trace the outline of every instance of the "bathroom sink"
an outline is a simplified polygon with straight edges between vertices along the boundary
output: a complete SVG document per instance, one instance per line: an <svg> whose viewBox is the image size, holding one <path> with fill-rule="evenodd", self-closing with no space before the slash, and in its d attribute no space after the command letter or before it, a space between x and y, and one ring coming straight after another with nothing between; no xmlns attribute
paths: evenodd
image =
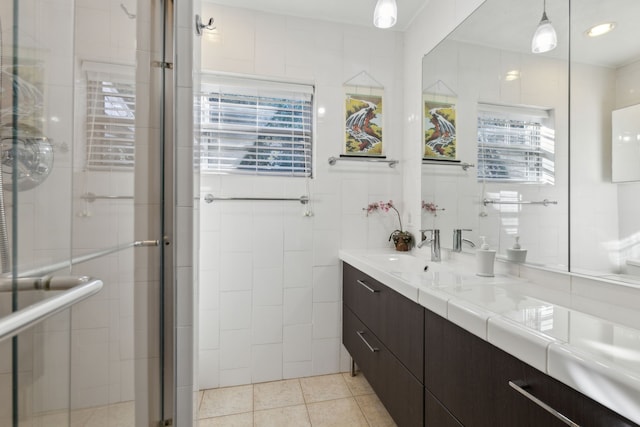
<svg viewBox="0 0 640 427"><path fill-rule="evenodd" d="M427 265L431 268L431 265L423 260L407 254L396 253L390 254L367 254L362 257L365 258L375 266L391 273L419 273L424 272Z"/></svg>

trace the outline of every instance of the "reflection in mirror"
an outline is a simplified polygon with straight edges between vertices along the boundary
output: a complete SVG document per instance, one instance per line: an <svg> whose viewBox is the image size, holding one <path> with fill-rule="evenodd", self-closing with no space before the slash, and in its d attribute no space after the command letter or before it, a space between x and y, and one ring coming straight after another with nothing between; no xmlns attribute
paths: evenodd
<svg viewBox="0 0 640 427"><path fill-rule="evenodd" d="M572 33L571 104L571 271L613 279L638 282L640 278L639 270L640 250L640 185L625 166L616 162L616 134L618 129L616 117L622 112L630 112L635 126L634 142L629 141L627 156L638 151L637 131L640 113L633 114L634 106L640 103L640 27L636 24L640 11L640 2L633 0L612 0L606 1L586 0L580 2L580 8L572 8L571 23ZM613 31L597 37L590 37L587 33L594 25L614 22ZM636 173L640 170L637 156L632 168Z"/></svg>
<svg viewBox="0 0 640 427"><path fill-rule="evenodd" d="M478 244L480 236L486 236L488 244L499 252L497 256L507 258L507 248L513 248L518 235L521 248L526 250L526 261L564 270L568 267L568 143L569 11L567 2L547 1L546 13L556 29L558 44L554 50L536 55L531 52L533 36L540 20L543 3L521 0L487 0L482 6L423 59L423 95L426 117L432 105L455 105L455 157L457 161L475 164L475 168L445 167L443 163L422 165L422 200L424 206L437 206L441 210L423 209L422 229L440 229L442 246L456 250L473 250L470 244L457 245L455 229L464 229L462 237ZM425 118L424 134L426 146L434 132ZM425 149L425 153L433 157L438 155Z"/></svg>
<svg viewBox="0 0 640 427"><path fill-rule="evenodd" d="M617 182L640 181L640 168L637 167L640 163L640 104L627 107L612 111L612 181Z"/></svg>

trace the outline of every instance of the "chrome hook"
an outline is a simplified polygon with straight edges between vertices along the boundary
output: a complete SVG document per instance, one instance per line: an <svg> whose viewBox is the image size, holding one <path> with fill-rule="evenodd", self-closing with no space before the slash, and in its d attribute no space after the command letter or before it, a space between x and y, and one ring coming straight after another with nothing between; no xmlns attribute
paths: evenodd
<svg viewBox="0 0 640 427"><path fill-rule="evenodd" d="M204 29L209 30L213 30L217 27L213 26L214 18L210 18L207 24L203 24L201 18L199 14L195 14L195 22L196 34L200 36L202 33Z"/></svg>

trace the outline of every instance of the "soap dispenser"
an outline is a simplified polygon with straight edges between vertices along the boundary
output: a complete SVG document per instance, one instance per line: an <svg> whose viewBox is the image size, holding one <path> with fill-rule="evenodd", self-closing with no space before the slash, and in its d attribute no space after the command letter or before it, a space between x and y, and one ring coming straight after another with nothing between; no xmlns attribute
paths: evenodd
<svg viewBox="0 0 640 427"><path fill-rule="evenodd" d="M527 249L522 249L519 240L520 236L515 236L515 242L512 248L507 248L507 259L512 262L521 263L525 261L527 253Z"/></svg>
<svg viewBox="0 0 640 427"><path fill-rule="evenodd" d="M482 243L480 247L476 252L477 268L477 275L484 277L494 277L494 263L495 259L496 251L489 248L489 246L486 242L486 236L480 236Z"/></svg>

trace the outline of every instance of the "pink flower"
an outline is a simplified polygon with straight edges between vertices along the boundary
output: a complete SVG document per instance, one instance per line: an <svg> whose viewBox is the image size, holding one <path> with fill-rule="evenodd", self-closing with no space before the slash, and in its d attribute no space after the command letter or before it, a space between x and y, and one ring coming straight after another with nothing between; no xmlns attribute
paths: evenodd
<svg viewBox="0 0 640 427"><path fill-rule="evenodd" d="M422 201L422 209L435 215L437 215L437 211L442 211L446 209L442 208L439 208L435 203Z"/></svg>
<svg viewBox="0 0 640 427"><path fill-rule="evenodd" d="M393 204L392 200L390 200L386 203L382 201L375 203L375 202L368 205L367 208L362 209L367 211L367 215L378 210L383 210L381 211L388 212L391 208L395 211L398 217L400 226L399 232L403 232L402 228L401 217L399 212Z"/></svg>

